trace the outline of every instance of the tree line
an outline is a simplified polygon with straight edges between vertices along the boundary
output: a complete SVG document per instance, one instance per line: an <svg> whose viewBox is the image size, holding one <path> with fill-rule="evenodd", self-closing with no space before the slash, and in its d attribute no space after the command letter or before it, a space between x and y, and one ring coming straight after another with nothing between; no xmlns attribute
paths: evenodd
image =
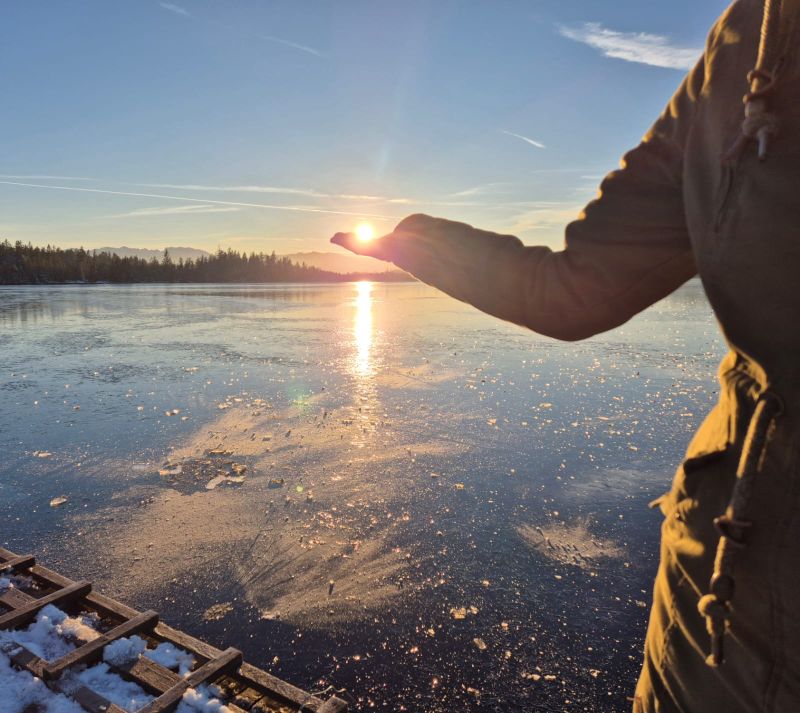
<svg viewBox="0 0 800 713"><path fill-rule="evenodd" d="M387 281L408 279L403 273L354 274L344 275L297 263L275 254L237 252L231 249L218 251L214 254L197 258L173 260L166 250L161 260L154 258L148 260L134 256L123 257L107 252L98 253L80 248L63 249L54 246L38 247L18 241L13 244L6 240L0 244L0 284L38 284L79 282L144 283L151 282L222 283L319 282L337 282L364 278Z"/></svg>

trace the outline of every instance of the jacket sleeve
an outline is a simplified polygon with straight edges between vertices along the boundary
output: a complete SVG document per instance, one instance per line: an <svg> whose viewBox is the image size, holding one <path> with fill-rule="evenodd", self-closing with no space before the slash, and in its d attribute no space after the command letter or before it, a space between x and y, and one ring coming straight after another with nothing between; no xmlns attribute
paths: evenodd
<svg viewBox="0 0 800 713"><path fill-rule="evenodd" d="M704 81L704 60L700 59L639 145L624 156L620 168L604 178L597 198L588 204L576 220L567 226L564 249L555 252L546 247L525 247L518 238L475 229L465 224L416 214L404 219L387 238L387 254L397 265L427 283L490 314L558 339L578 340L617 326L673 291L697 273L684 214L682 178L684 146Z"/></svg>

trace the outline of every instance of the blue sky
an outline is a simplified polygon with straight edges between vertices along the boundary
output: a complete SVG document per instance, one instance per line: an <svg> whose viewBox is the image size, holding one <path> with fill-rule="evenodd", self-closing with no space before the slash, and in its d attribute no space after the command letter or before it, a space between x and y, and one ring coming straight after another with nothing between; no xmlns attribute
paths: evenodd
<svg viewBox="0 0 800 713"><path fill-rule="evenodd" d="M289 252L324 249L332 232L349 229L365 218L387 233L404 214L426 212L521 236L527 244L561 245L564 226L595 193L598 181L651 124L704 44L706 32L727 3L714 1L540 0L526 2L463 0L331 2L215 0L5 1L0 32L0 132L0 237L65 246L187 246Z"/></svg>

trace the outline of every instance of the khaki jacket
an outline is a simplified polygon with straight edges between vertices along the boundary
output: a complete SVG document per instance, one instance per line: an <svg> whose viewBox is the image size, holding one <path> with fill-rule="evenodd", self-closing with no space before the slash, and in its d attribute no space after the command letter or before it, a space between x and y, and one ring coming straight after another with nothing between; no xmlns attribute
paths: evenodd
<svg viewBox="0 0 800 713"><path fill-rule="evenodd" d="M659 502L665 515L661 560L646 646L645 663L637 692L637 711L800 712L800 382L800 41L798 0L784 0L780 42L783 59L771 106L780 123L765 160L760 162L752 142L736 158L722 159L740 133L748 72L755 65L763 5L758 0L738 0L712 28L704 54L640 144L602 182L599 195L566 230L564 250L555 252L545 247L525 247L517 238L478 230L464 224L417 215L405 219L385 241L391 260L426 282L493 315L558 339L575 340L614 328L699 274L731 351L720 366L721 399L692 440L669 494ZM696 604L707 591L719 535L712 520L726 509L748 423L758 397L768 388L783 399L783 414L773 423L747 513L753 524L736 563L736 593L732 603L725 664L715 669L705 665L710 639Z"/></svg>

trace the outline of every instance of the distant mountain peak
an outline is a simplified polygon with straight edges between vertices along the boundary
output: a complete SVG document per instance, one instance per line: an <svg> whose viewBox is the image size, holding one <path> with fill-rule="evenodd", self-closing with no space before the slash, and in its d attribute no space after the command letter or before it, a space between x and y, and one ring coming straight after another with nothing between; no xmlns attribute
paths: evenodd
<svg viewBox="0 0 800 713"><path fill-rule="evenodd" d="M395 266L389 263L369 257L359 256L343 252L339 253L316 251L308 251L289 254L282 254L278 257L284 257L298 264L304 263L308 266L342 274L353 273L378 273L398 270Z"/></svg>
<svg viewBox="0 0 800 713"><path fill-rule="evenodd" d="M196 259L200 257L205 257L211 254L203 249L188 247L144 248L132 248L125 246L119 247L104 247L91 249L91 253L102 253L104 252L117 255L120 257L135 257L149 260L153 258L162 259L165 250L169 252L170 256L173 260L184 259Z"/></svg>

